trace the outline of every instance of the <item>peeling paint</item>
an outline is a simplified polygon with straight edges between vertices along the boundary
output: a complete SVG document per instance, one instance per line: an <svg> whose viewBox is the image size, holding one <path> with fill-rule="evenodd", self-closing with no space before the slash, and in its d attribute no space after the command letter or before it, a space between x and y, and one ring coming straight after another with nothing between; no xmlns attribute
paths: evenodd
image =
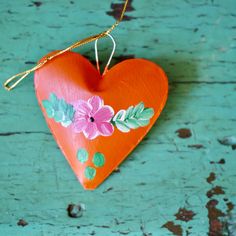
<svg viewBox="0 0 236 236"><path fill-rule="evenodd" d="M225 159L221 158L223 159L221 159L217 162L213 161L210 162L210 164L225 164Z"/></svg>
<svg viewBox="0 0 236 236"><path fill-rule="evenodd" d="M221 186L216 186L214 187L208 191L206 195L207 195L208 198L210 198L214 195L220 195L225 194L225 193Z"/></svg>
<svg viewBox="0 0 236 236"><path fill-rule="evenodd" d="M177 220L183 221L187 222L192 220L195 215L196 215L193 211L185 209L186 208L180 208L178 212L178 213L175 214Z"/></svg>
<svg viewBox="0 0 236 236"><path fill-rule="evenodd" d="M166 228L167 229L175 235L180 236L181 236L183 235L183 231L181 225L174 224L174 223L173 221L169 221L163 225L162 228Z"/></svg>
<svg viewBox="0 0 236 236"><path fill-rule="evenodd" d="M218 201L214 199L212 199L207 202L206 207L208 209L209 227L209 231L208 235L211 236L222 235L221 233L223 229L223 224L220 220L219 218L222 217L226 216L225 215L221 210L217 209Z"/></svg>
<svg viewBox="0 0 236 236"><path fill-rule="evenodd" d="M188 145L189 148L197 149L201 149L205 148L204 145L200 144L191 144L193 145Z"/></svg>
<svg viewBox="0 0 236 236"><path fill-rule="evenodd" d="M38 1L32 1L32 4L28 5L30 7L34 6L39 7L43 4L42 2Z"/></svg>
<svg viewBox="0 0 236 236"><path fill-rule="evenodd" d="M236 148L236 136L228 136L224 137L220 139L218 139L218 142L223 145L227 146L231 146L232 150L235 150Z"/></svg>
<svg viewBox="0 0 236 236"><path fill-rule="evenodd" d="M27 223L24 219L20 219L17 223L18 226L20 226L24 227L28 225L28 221Z"/></svg>
<svg viewBox="0 0 236 236"><path fill-rule="evenodd" d="M179 138L184 138L182 139L190 138L192 135L191 131L189 130L191 129L184 128L180 128L182 129L178 129L175 133L177 133Z"/></svg>
<svg viewBox="0 0 236 236"><path fill-rule="evenodd" d="M122 3L112 3L111 6L111 11L105 12L108 14L106 15L112 16L117 20L119 19L121 11L122 11L124 4ZM127 7L126 12L131 12L135 10L133 6L132 5L132 0L130 0L128 3ZM125 13L123 20L124 21L131 21L129 20L135 19L135 17L129 16L128 17ZM122 1L125 2L124 0Z"/></svg>
<svg viewBox="0 0 236 236"><path fill-rule="evenodd" d="M207 180L208 183L212 183L216 178L216 176L214 172L211 172L209 176L208 176L206 180Z"/></svg>
<svg viewBox="0 0 236 236"><path fill-rule="evenodd" d="M219 201L218 200L211 198L215 195L221 195L225 194L225 192L222 188L221 186L216 186L212 188L206 193L206 194L209 199L210 197L210 199L206 204L205 208L206 207L208 211L209 227L208 236L212 236L235 235L230 233L232 224L228 222L230 222L229 216L231 212L234 208L234 204L227 199L229 198L223 198L224 202L226 202L226 206L227 208L226 212L224 212L216 207L219 203ZM212 172L211 172L206 180L207 180L207 182L211 184L216 178L216 174Z"/></svg>

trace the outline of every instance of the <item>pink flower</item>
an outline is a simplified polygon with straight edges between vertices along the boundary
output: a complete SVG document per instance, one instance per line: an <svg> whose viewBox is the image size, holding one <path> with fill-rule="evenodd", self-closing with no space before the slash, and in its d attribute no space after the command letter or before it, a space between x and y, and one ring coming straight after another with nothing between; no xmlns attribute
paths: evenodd
<svg viewBox="0 0 236 236"><path fill-rule="evenodd" d="M104 104L103 100L98 96L93 96L87 101L81 100L77 101L74 105L75 113L73 123L73 128L74 132L78 133L83 132L86 138L90 139L91 140L95 138L100 135L105 136L109 136L113 133L114 129L113 125L110 122L113 116L114 116L114 112L113 108L109 106Z"/></svg>

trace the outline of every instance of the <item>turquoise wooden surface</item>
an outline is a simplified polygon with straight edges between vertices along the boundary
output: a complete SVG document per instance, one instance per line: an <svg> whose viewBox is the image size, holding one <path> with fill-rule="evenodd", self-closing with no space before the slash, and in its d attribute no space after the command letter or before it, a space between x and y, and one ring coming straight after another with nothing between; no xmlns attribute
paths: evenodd
<svg viewBox="0 0 236 236"><path fill-rule="evenodd" d="M126 15L126 19L113 33L117 43L117 49L113 64L127 57L144 57L160 64L167 73L170 83L170 93L167 105L163 113L149 134L114 174L95 191L84 191L78 182L49 132L35 98L32 75L23 83L10 93L0 89L0 200L0 235L165 235L236 235L236 221L234 204L236 203L236 177L235 173L236 161L236 147L233 139L236 135L236 79L235 75L236 55L236 2L232 0L198 0L167 0L133 0ZM24 0L12 1L0 0L0 60L1 82L13 74L31 67L42 56L55 49L62 49L78 39L100 32L113 24L117 9L123 1L69 0L46 0L39 2ZM86 209L81 218L70 218L67 213L69 203L84 204ZM75 50L94 61L93 43ZM111 47L109 40L104 39L99 44L104 63ZM223 146L219 141L226 136L231 136L232 142ZM21 218L27 222L26 226L22 226Z"/></svg>

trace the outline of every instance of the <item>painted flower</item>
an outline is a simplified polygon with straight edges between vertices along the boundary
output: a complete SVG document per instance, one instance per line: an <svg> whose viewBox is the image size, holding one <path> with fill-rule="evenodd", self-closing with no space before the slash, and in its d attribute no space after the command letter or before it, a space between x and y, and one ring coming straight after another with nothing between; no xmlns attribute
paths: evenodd
<svg viewBox="0 0 236 236"><path fill-rule="evenodd" d="M110 121L114 115L114 111L112 107L105 105L104 104L103 100L98 96L92 96L88 101L80 100L76 102L73 106L75 111L73 123L73 128L74 132L78 133L83 132L86 138L91 139L89 140L95 139L98 135L105 136L109 136L113 134L114 128Z"/></svg>

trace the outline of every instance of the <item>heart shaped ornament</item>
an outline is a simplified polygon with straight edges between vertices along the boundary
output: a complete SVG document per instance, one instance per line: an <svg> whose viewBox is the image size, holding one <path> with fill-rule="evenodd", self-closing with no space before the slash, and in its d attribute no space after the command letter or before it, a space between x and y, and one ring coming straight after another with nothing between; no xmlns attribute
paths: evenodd
<svg viewBox="0 0 236 236"><path fill-rule="evenodd" d="M75 174L85 189L94 189L106 179L121 163L138 144L152 127L160 114L166 102L168 93L168 81L166 75L160 67L150 61L142 59L130 59L119 63L102 75L98 71L87 59L77 53L71 52L67 52L53 59L36 71L34 80L37 99L41 108L47 123L58 145L69 163Z"/></svg>

